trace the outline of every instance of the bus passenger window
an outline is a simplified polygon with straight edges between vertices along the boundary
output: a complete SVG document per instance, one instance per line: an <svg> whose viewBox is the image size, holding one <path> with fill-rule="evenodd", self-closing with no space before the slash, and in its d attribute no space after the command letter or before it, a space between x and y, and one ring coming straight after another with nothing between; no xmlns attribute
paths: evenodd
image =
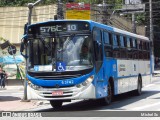
<svg viewBox="0 0 160 120"><path fill-rule="evenodd" d="M123 40L124 38L124 46L127 47L127 39L124 35Z"/></svg>
<svg viewBox="0 0 160 120"><path fill-rule="evenodd" d="M113 35L113 46L118 46L118 42L117 35Z"/></svg>
<svg viewBox="0 0 160 120"><path fill-rule="evenodd" d="M109 45L110 43L111 45L108 32L104 32L104 43Z"/></svg>
<svg viewBox="0 0 160 120"><path fill-rule="evenodd" d="M133 59L138 59L138 54L137 45L137 41L134 37L132 40L132 49L133 47L132 51L132 55Z"/></svg>
<svg viewBox="0 0 160 120"><path fill-rule="evenodd" d="M133 38L130 38L130 47L133 48Z"/></svg>
<svg viewBox="0 0 160 120"><path fill-rule="evenodd" d="M98 42L101 43L101 31L99 30L94 30L93 33L93 39Z"/></svg>
<svg viewBox="0 0 160 120"><path fill-rule="evenodd" d="M125 47L124 42L123 36L120 36L120 47Z"/></svg>
<svg viewBox="0 0 160 120"><path fill-rule="evenodd" d="M132 47L136 49L137 48L137 44L135 39L132 39Z"/></svg>
<svg viewBox="0 0 160 120"><path fill-rule="evenodd" d="M126 41L124 40L126 40L124 36L120 36L120 44L119 42L120 46L120 50L119 48L120 54L120 58L122 58L122 59L127 57L127 51L125 47L126 47Z"/></svg>
<svg viewBox="0 0 160 120"><path fill-rule="evenodd" d="M102 53L103 55L102 48L101 42L102 44L101 40L102 42L102 35L101 30L97 29L96 28L93 32L93 38L95 43L94 47L95 45L95 53L96 57L94 57L98 60L96 61L100 61L104 58L103 57Z"/></svg>
<svg viewBox="0 0 160 120"><path fill-rule="evenodd" d="M119 44L119 39L118 35L113 35L113 57L118 58L120 57Z"/></svg>
<svg viewBox="0 0 160 120"><path fill-rule="evenodd" d="M114 43L113 42L113 38L111 33L108 33L109 37L110 44Z"/></svg>
<svg viewBox="0 0 160 120"><path fill-rule="evenodd" d="M111 34L107 32L104 32L103 36L104 35L103 39L104 37L104 49L106 57L112 57L112 52L111 39L110 40Z"/></svg>
<svg viewBox="0 0 160 120"><path fill-rule="evenodd" d="M97 73L100 69L103 62L101 61L103 61L103 57L102 44L101 45L102 41L101 43L102 39L102 34L101 30L97 29L94 29L93 34L94 45L95 55L96 67L96 71Z"/></svg>
<svg viewBox="0 0 160 120"><path fill-rule="evenodd" d="M127 48L130 48L131 46L130 42L130 38L127 38Z"/></svg>

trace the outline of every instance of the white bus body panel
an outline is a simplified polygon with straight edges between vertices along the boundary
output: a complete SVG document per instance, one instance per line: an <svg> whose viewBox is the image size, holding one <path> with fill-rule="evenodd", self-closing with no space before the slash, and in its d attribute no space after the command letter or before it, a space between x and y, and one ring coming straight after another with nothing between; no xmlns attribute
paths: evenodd
<svg viewBox="0 0 160 120"><path fill-rule="evenodd" d="M142 77L142 86L146 86L146 85L151 83L150 65L150 61L131 60L117 60L117 78L118 76L117 83L118 81L117 88L117 94L119 94L123 93L137 89L138 79L138 77L139 73Z"/></svg>

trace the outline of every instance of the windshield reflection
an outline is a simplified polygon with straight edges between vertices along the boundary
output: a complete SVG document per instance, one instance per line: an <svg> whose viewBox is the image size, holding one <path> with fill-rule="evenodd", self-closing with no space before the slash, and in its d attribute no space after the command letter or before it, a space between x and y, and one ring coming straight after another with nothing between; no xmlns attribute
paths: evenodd
<svg viewBox="0 0 160 120"><path fill-rule="evenodd" d="M72 36L53 38L43 38L31 40L30 43L29 54L31 54L29 60L29 68L27 68L31 71L62 71L76 71L81 70L88 69L93 67L93 61L92 42L90 36L85 36L87 35L83 36Z"/></svg>

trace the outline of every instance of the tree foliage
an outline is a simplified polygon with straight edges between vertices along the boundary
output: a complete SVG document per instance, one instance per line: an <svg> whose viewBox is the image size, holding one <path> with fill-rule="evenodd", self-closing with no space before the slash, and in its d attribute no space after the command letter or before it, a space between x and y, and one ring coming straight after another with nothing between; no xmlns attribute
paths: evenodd
<svg viewBox="0 0 160 120"><path fill-rule="evenodd" d="M24 6L28 4L29 3L33 3L37 1L38 0L0 0L0 4L1 8L3 6ZM78 2L82 2L87 3L98 4L103 3L103 0L73 0L71 1ZM121 4L122 2L122 0L106 0L107 4ZM50 4L56 3L58 0L43 0L41 4L45 5ZM70 0L60 0L65 3L69 1Z"/></svg>

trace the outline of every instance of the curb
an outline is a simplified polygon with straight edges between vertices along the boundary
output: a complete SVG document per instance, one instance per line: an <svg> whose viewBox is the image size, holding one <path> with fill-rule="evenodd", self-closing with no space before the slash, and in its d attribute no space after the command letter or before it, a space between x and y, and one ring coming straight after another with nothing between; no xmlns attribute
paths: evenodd
<svg viewBox="0 0 160 120"><path fill-rule="evenodd" d="M0 90L7 90L7 88L0 88Z"/></svg>
<svg viewBox="0 0 160 120"><path fill-rule="evenodd" d="M6 89L9 90L15 89L20 90L24 90L24 87L22 86L6 86Z"/></svg>

